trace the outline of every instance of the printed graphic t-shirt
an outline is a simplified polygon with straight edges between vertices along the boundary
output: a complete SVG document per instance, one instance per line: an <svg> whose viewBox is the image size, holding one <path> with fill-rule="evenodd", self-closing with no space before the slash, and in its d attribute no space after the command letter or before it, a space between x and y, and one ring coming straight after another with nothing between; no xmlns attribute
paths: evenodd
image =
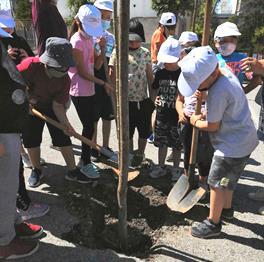
<svg viewBox="0 0 264 262"><path fill-rule="evenodd" d="M252 78L252 74L250 73L245 73L241 70L240 63L241 60L247 57L245 54L237 52L233 52L230 56L227 56L225 57L220 54L217 54L217 56L219 63L219 67L222 68L228 69L238 78L241 85L243 84L243 83L246 79L250 79Z"/></svg>
<svg viewBox="0 0 264 262"><path fill-rule="evenodd" d="M157 72L153 83L153 87L154 89L158 89L158 95L160 98L160 107L165 108L175 109L175 105L178 92L178 89L177 84L179 76L181 72L181 70L179 69L175 71L169 71L164 68L158 71Z"/></svg>
<svg viewBox="0 0 264 262"><path fill-rule="evenodd" d="M148 96L147 88L148 86L146 71L146 65L151 63L150 53L149 50L143 47L140 47L140 48L134 51L129 50L128 65L128 98L130 102L139 102L145 100ZM116 62L116 50L114 50L111 57L109 62L109 66L115 66Z"/></svg>

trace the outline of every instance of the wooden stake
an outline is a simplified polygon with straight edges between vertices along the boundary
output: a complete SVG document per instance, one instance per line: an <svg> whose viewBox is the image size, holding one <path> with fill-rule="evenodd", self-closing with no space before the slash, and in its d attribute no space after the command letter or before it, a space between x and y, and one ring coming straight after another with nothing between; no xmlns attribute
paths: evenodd
<svg viewBox="0 0 264 262"><path fill-rule="evenodd" d="M119 82L119 86L120 120L120 137L119 135L120 154L119 169L121 172L118 185L117 197L118 201L119 213L119 235L121 247L123 250L127 250L127 242L128 238L127 229L127 183L128 177L129 155L129 116L128 93L128 33L130 12L130 1L118 0L119 12L119 17L118 30L119 34L118 38L118 46L119 56L118 60L119 68L118 72Z"/></svg>

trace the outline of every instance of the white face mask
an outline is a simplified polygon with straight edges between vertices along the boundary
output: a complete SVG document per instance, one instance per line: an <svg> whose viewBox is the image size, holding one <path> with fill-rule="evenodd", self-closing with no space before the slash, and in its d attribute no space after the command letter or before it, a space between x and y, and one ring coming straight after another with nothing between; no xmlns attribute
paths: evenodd
<svg viewBox="0 0 264 262"><path fill-rule="evenodd" d="M225 44L220 44L219 48L218 46L217 48L220 53L224 56L228 56L232 54L235 51L237 46L235 45L237 44L231 43L223 43Z"/></svg>

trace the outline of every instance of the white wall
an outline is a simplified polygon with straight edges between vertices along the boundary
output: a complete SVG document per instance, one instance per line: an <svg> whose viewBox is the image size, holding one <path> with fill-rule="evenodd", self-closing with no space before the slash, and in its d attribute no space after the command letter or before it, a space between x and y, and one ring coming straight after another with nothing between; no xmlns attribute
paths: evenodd
<svg viewBox="0 0 264 262"><path fill-rule="evenodd" d="M157 15L155 11L151 8L151 0L131 0L130 3L130 17L156 17Z"/></svg>
<svg viewBox="0 0 264 262"><path fill-rule="evenodd" d="M58 0L58 4L57 5L58 9L62 16L62 17L66 18L70 16L70 11L67 5L67 0Z"/></svg>

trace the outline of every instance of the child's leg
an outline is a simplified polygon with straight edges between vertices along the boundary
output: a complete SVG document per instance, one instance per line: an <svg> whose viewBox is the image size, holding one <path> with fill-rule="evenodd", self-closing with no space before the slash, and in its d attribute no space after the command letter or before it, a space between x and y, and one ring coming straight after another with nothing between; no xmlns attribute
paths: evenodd
<svg viewBox="0 0 264 262"><path fill-rule="evenodd" d="M147 142L147 139L143 138L139 138L138 141L138 152L140 155L144 155L145 150Z"/></svg>
<svg viewBox="0 0 264 262"><path fill-rule="evenodd" d="M178 150L175 148L172 149L173 159L173 166L177 168L179 167L181 156L181 150Z"/></svg>
<svg viewBox="0 0 264 262"><path fill-rule="evenodd" d="M233 196L234 191L226 190L225 193L225 201L223 209L224 207L224 209L228 209L232 208L232 204Z"/></svg>
<svg viewBox="0 0 264 262"><path fill-rule="evenodd" d="M165 146L163 147L159 147L158 154L158 161L159 165L164 165L165 163L166 158L167 154L167 149L169 149Z"/></svg>
<svg viewBox="0 0 264 262"><path fill-rule="evenodd" d="M224 208L225 200L225 191L222 189L211 187L210 196L210 208L209 219L211 220L216 224L218 224L220 222L223 206Z"/></svg>
<svg viewBox="0 0 264 262"><path fill-rule="evenodd" d="M103 146L107 148L108 146L109 148L109 143L111 128L111 121L107 120L102 120L102 126L103 142Z"/></svg>
<svg viewBox="0 0 264 262"><path fill-rule="evenodd" d="M94 125L94 131L93 135L92 140L94 143L97 143L97 130L98 122L95 122Z"/></svg>

